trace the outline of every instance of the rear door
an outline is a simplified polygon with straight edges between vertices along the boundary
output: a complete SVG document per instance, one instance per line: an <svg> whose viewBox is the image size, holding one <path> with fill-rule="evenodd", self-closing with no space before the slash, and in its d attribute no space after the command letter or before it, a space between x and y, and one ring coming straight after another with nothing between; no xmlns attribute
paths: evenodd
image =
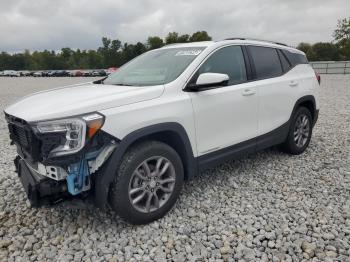
<svg viewBox="0 0 350 262"><path fill-rule="evenodd" d="M288 61L278 49L262 46L249 46L248 48L251 58L255 75L255 82L259 92L258 109L258 135L263 135L280 127L289 120L295 102L298 86L299 88L299 76L297 72L292 70Z"/></svg>

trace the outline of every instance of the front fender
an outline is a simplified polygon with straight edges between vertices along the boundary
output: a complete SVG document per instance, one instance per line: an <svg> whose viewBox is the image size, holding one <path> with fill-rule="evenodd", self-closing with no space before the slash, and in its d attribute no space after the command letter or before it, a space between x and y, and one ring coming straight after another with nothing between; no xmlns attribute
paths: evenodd
<svg viewBox="0 0 350 262"><path fill-rule="evenodd" d="M145 127L134 131L121 140L117 147L103 167L102 172L98 174L95 180L95 205L101 208L105 208L111 183L113 182L116 173L119 167L119 165L123 157L132 144L142 139L155 134L163 132L175 132L180 139L183 145L183 149L180 156L185 163L184 164L185 171L188 175L188 177L195 175L198 171L197 163L195 159L189 139L183 126L178 123L172 122L168 122Z"/></svg>

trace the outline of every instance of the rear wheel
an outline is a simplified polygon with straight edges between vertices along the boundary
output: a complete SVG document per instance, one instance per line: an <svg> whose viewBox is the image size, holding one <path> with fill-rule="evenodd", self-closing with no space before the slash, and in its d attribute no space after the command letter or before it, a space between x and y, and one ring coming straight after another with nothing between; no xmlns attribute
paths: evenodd
<svg viewBox="0 0 350 262"><path fill-rule="evenodd" d="M286 152L296 155L304 152L308 146L310 142L312 134L312 117L310 112L306 107L301 107L297 109L292 120L289 131L288 136L283 146Z"/></svg>
<svg viewBox="0 0 350 262"><path fill-rule="evenodd" d="M163 143L155 141L149 141L138 144L127 151L121 163L111 188L111 192L109 200L111 207L124 219L133 224L146 224L164 216L172 207L175 203L180 193L184 179L183 166L180 158L174 149Z"/></svg>

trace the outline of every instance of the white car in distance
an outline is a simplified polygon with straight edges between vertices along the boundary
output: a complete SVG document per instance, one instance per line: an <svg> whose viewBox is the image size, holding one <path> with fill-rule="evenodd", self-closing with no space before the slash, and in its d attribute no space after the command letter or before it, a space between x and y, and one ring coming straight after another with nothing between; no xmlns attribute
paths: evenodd
<svg viewBox="0 0 350 262"><path fill-rule="evenodd" d="M20 75L21 77L20 72L13 70L5 70L3 73L4 76L13 77L20 77Z"/></svg>

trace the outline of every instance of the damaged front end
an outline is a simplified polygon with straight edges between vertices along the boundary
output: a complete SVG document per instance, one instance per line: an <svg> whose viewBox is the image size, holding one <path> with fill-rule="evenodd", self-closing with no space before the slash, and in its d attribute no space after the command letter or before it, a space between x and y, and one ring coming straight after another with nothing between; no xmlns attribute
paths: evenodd
<svg viewBox="0 0 350 262"><path fill-rule="evenodd" d="M98 178L98 172L117 146L119 141L101 130L104 120L104 116L98 113L93 113L72 118L30 123L16 117L6 114L5 115L8 125L12 143L16 144L18 155L15 160L16 170L32 206L40 206L44 204L53 204L73 196L80 195L87 195L91 192L92 184L95 178Z"/></svg>

